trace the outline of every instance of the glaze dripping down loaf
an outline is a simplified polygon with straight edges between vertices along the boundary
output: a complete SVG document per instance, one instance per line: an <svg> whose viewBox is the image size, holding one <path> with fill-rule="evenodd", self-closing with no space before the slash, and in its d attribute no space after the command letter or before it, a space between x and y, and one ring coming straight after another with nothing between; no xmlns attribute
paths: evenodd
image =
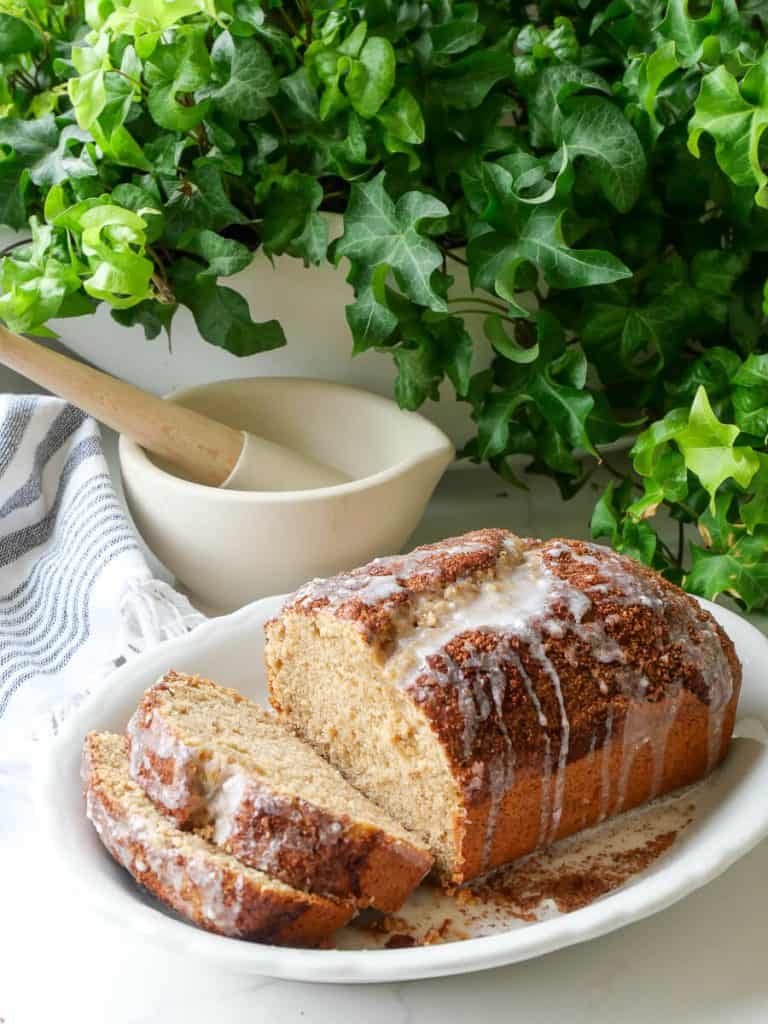
<svg viewBox="0 0 768 1024"><path fill-rule="evenodd" d="M502 529L486 529L375 562L327 580L314 580L297 592L267 628L267 662L271 701L277 712L363 792L426 841L444 878L460 883L621 811L704 776L723 758L731 735L741 676L733 645L709 613L685 593L636 562L597 545L576 541L521 539Z"/></svg>

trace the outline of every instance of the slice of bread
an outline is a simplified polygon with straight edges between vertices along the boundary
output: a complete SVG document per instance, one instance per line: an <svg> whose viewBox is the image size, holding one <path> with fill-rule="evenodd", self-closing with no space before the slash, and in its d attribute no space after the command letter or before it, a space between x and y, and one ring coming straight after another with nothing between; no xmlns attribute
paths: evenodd
<svg viewBox="0 0 768 1024"><path fill-rule="evenodd" d="M341 774L263 709L235 691L220 687L208 680L171 672L146 692L128 727L132 775L156 804L182 827L208 827L212 840L250 866L263 870L295 887L339 898L353 898L360 908L371 905L388 912L396 911L432 866L432 858L422 843L345 781Z"/></svg>
<svg viewBox="0 0 768 1024"><path fill-rule="evenodd" d="M89 733L83 747L82 773L87 812L107 850L132 876L152 894L185 917L208 930L220 934L276 944L313 946L330 935L354 916L354 904L328 899L296 890L278 880L246 866L195 833L178 830L171 819L161 814L130 776L127 738L107 733Z"/></svg>

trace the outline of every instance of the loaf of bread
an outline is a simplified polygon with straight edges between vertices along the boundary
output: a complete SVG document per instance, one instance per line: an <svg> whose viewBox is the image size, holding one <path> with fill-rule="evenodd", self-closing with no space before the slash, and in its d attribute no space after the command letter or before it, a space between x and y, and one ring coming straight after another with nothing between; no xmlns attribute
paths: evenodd
<svg viewBox="0 0 768 1024"><path fill-rule="evenodd" d="M740 668L733 645L709 613L692 598L634 560L580 541L521 539L502 529L488 529L420 548L407 555L376 559L367 566L301 587L267 628L266 654L271 701L280 716L344 774L349 781L427 843L444 878L460 883L655 796L700 779L723 758L731 735L740 684Z"/></svg>
<svg viewBox="0 0 768 1024"><path fill-rule="evenodd" d="M179 831L171 819L162 815L130 776L127 738L119 735L90 733L83 747L82 773L87 813L108 851L144 887L183 916L206 929L224 935L288 945L315 945L347 922L355 913L354 903L328 899L297 890L241 863L194 832Z"/></svg>
<svg viewBox="0 0 768 1024"><path fill-rule="evenodd" d="M202 678L171 672L146 692L128 726L132 775L162 812L172 816L181 827L207 827L213 841L245 863L300 889L352 900L360 907L373 906L385 911L396 911L432 866L432 857L423 845L345 781L336 770L269 713L240 694Z"/></svg>

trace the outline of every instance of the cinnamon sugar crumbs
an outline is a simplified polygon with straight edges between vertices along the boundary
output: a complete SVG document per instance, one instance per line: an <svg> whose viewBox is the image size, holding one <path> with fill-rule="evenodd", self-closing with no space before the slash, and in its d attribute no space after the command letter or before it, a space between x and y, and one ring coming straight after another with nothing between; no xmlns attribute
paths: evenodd
<svg viewBox="0 0 768 1024"><path fill-rule="evenodd" d="M469 938L468 934L460 933L455 927L452 918L445 918L439 926L430 928L425 934L423 940L423 945L431 945L440 944L446 941L455 941L461 938Z"/></svg>
<svg viewBox="0 0 768 1024"><path fill-rule="evenodd" d="M664 856L701 812L700 799L707 800L704 790L698 786L608 820L594 828L557 842L550 848L528 856L464 887L444 887L433 879L419 887L395 916L368 910L339 933L340 948L355 949L407 948L453 942L510 931L576 911L630 883Z"/></svg>
<svg viewBox="0 0 768 1024"><path fill-rule="evenodd" d="M452 918L445 917L439 925L426 928L417 927L406 919L392 915L384 915L373 912L373 914L365 914L349 924L352 928L374 935L388 935L387 939L384 943L384 948L403 948L415 946L425 946L466 939L470 937L468 932L456 926Z"/></svg>
<svg viewBox="0 0 768 1024"><path fill-rule="evenodd" d="M389 934L397 932L409 932L411 927L407 920L392 914L381 914L375 911L370 911L351 921L351 926L358 930L378 934Z"/></svg>
<svg viewBox="0 0 768 1024"><path fill-rule="evenodd" d="M537 921L537 911L546 900L554 903L560 913L569 913L584 907L624 884L633 876L645 870L672 846L680 830L673 829L654 836L631 848L590 854L564 865L549 852L543 852L507 869L468 889L469 897L458 897L466 902L500 904L513 916L525 921Z"/></svg>

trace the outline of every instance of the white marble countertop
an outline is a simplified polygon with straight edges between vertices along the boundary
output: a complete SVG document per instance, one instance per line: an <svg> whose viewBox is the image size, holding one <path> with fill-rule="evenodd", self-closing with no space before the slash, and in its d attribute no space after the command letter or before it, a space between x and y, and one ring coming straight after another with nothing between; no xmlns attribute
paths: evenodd
<svg viewBox="0 0 768 1024"><path fill-rule="evenodd" d="M712 884L659 915L598 940L516 966L449 979L370 986L309 985L226 973L161 949L73 904L46 874L45 856L36 842L29 769L20 764L0 780L0 1024L260 1024L336 1024L341 1020L360 1020L368 1024L447 1024L466 1021L589 1024L644 1024L653 1020L708 1024L764 1024L768 1019L768 973L765 969L768 929L768 841ZM414 539L418 543L479 525L503 525L526 533L583 535L593 494L585 493L564 507L550 482L537 480L529 492L516 491L483 470L451 471L441 484ZM0 371L0 391L33 390L13 375ZM114 438L105 437L109 459L114 465Z"/></svg>

